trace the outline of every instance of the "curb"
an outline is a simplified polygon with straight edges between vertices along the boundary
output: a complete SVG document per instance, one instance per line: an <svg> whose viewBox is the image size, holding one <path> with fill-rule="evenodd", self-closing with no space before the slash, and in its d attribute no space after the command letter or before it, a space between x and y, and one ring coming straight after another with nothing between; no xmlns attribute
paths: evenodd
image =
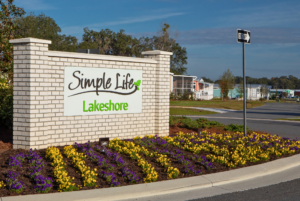
<svg viewBox="0 0 300 201"><path fill-rule="evenodd" d="M286 170L300 165L300 154L257 165L247 167L228 171L199 176L157 182L142 184L137 184L121 187L108 188L68 192L45 194L29 195L6 197L0 197L0 201L20 201L18 200L27 201L37 200L50 201L84 201L107 200L114 200L135 198L142 197L146 197L152 195L166 194L185 191L212 187L254 178Z"/></svg>

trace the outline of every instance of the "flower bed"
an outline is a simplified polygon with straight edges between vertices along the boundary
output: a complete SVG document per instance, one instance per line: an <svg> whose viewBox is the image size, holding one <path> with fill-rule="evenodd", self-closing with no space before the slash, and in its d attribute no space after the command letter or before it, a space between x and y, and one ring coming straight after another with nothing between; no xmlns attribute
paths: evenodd
<svg viewBox="0 0 300 201"><path fill-rule="evenodd" d="M122 186L180 178L213 173L257 164L299 153L300 142L267 134L261 134L253 133L245 137L241 133L213 134L205 132L199 137L195 134L180 133L172 137L147 136L124 140L112 139L107 147L102 147L95 143L76 144L72 146L52 147L42 150L31 151L21 150L8 150L0 155L0 197L51 192L82 190Z"/></svg>

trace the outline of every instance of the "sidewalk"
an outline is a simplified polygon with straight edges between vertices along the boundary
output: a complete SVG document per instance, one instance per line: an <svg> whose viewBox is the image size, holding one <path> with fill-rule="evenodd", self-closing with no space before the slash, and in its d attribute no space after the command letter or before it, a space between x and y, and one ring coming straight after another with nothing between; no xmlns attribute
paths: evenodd
<svg viewBox="0 0 300 201"><path fill-rule="evenodd" d="M194 109L203 110L215 112L220 113L224 113L238 111L236 110L225 109L217 108L212 108L196 107L187 107L173 106L169 107L172 108L185 108Z"/></svg>

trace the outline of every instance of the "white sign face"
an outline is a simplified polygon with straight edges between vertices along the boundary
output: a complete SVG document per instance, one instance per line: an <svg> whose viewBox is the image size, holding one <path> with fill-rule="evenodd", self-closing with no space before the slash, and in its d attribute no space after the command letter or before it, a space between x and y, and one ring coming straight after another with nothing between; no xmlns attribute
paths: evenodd
<svg viewBox="0 0 300 201"><path fill-rule="evenodd" d="M237 32L237 42L244 43L248 43L248 44L252 43L250 41L250 31L244 30L242 30L238 29Z"/></svg>
<svg viewBox="0 0 300 201"><path fill-rule="evenodd" d="M64 90L64 116L86 115L113 114L136 113L142 113L142 70L127 70L113 69L97 68L75 67L65 67Z"/></svg>

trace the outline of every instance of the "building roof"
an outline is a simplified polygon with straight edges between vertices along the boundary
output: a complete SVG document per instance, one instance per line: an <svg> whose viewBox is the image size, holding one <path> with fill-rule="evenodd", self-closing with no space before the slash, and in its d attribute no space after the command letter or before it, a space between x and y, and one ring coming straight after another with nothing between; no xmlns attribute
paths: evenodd
<svg viewBox="0 0 300 201"><path fill-rule="evenodd" d="M199 80L195 80L198 81L196 82L203 83L211 85L214 85L214 83L205 82L201 77Z"/></svg>
<svg viewBox="0 0 300 201"><path fill-rule="evenodd" d="M197 76L193 76L185 75L172 75L175 77L196 77L197 79Z"/></svg>

